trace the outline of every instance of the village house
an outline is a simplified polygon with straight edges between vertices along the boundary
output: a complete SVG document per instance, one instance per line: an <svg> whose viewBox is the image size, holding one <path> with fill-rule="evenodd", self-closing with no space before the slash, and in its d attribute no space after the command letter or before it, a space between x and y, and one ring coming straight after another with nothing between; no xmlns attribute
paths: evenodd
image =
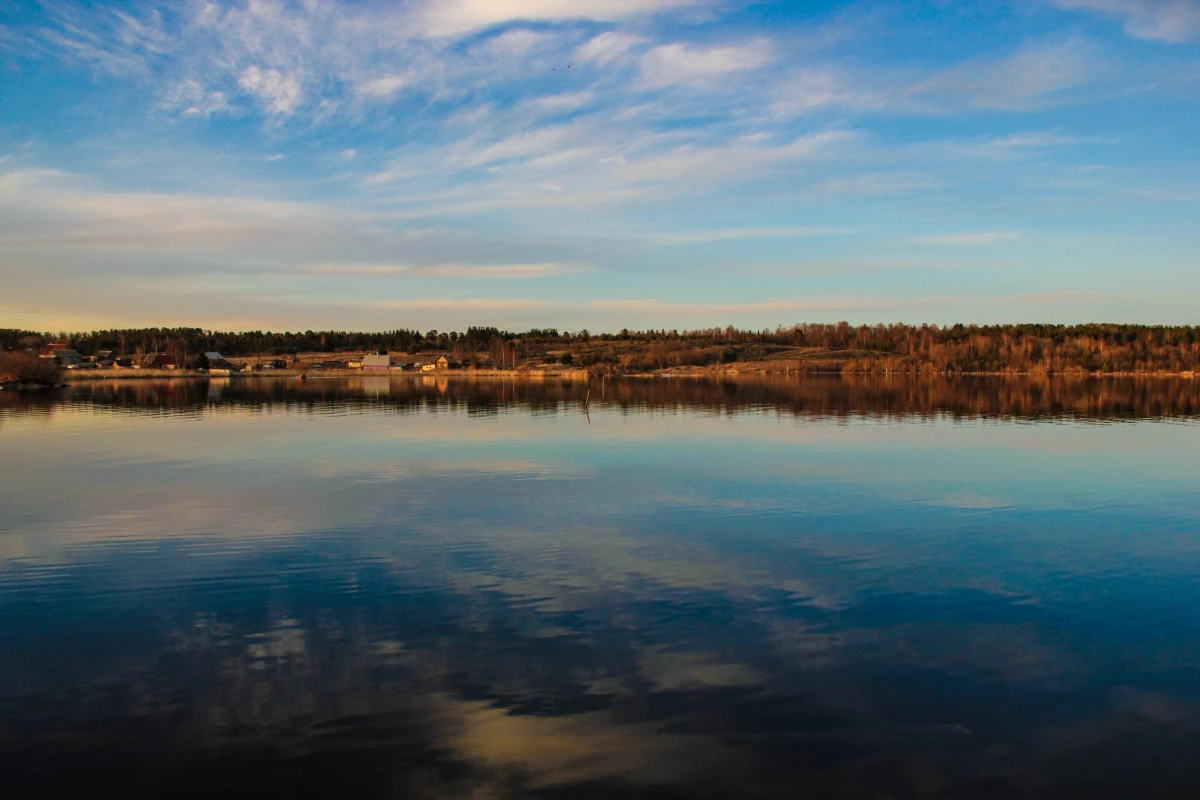
<svg viewBox="0 0 1200 800"><path fill-rule="evenodd" d="M54 359L60 366L66 368L77 367L83 363L83 358L78 352L72 349L58 349L52 351L50 357Z"/></svg>
<svg viewBox="0 0 1200 800"><path fill-rule="evenodd" d="M435 362L435 367L437 370L460 369L462 365L453 355L441 355Z"/></svg>
<svg viewBox="0 0 1200 800"><path fill-rule="evenodd" d="M142 356L139 362L139 366L144 369L166 369L171 370L176 369L178 365L175 355L160 353L153 354L146 354Z"/></svg>
<svg viewBox="0 0 1200 800"><path fill-rule="evenodd" d="M389 370L390 366L390 356L386 354L368 354L363 357L361 367L364 372L385 372Z"/></svg>
<svg viewBox="0 0 1200 800"><path fill-rule="evenodd" d="M215 369L227 369L229 366L222 354L218 351L205 351L200 359L198 359L199 366L210 370Z"/></svg>
<svg viewBox="0 0 1200 800"><path fill-rule="evenodd" d="M262 361L252 367L252 371L266 371L286 369L288 365L286 360L281 358Z"/></svg>

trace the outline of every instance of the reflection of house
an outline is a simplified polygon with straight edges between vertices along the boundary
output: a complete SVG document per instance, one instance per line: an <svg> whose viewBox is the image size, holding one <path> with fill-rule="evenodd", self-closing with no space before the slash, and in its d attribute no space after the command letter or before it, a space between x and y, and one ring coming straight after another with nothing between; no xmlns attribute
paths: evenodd
<svg viewBox="0 0 1200 800"><path fill-rule="evenodd" d="M142 368L167 369L177 369L177 358L173 355L160 353L143 355L139 363Z"/></svg>
<svg viewBox="0 0 1200 800"><path fill-rule="evenodd" d="M363 357L361 369L365 372L380 372L387 371L390 367L390 357L385 354L368 354Z"/></svg>
<svg viewBox="0 0 1200 800"><path fill-rule="evenodd" d="M459 369L462 365L453 355L442 355L436 360L435 365L436 369L440 370L451 369Z"/></svg>

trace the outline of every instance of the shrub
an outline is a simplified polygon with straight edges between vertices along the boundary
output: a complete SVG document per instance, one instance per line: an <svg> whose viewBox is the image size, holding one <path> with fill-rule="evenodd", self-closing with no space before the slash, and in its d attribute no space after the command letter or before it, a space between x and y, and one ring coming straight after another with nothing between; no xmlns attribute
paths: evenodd
<svg viewBox="0 0 1200 800"><path fill-rule="evenodd" d="M39 357L24 353L0 353L0 381L7 382L13 381L21 383L54 384L59 381L61 374L60 366L52 359Z"/></svg>

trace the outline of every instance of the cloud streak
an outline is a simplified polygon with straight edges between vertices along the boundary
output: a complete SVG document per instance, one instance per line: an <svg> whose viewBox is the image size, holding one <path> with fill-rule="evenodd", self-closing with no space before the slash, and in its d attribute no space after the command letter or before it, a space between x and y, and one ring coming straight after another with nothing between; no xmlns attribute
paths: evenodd
<svg viewBox="0 0 1200 800"><path fill-rule="evenodd" d="M1139 38L1174 43L1182 43L1200 38L1200 4L1192 0L1048 0L1051 4L1062 9L1092 12L1121 20L1129 35Z"/></svg>

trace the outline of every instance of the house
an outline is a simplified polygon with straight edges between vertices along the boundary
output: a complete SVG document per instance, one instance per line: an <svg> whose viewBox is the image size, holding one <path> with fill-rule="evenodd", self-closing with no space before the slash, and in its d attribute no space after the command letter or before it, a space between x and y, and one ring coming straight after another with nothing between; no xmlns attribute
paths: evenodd
<svg viewBox="0 0 1200 800"><path fill-rule="evenodd" d="M147 354L141 357L140 362L141 368L150 369L165 369L172 370L177 368L177 358L173 355L158 353L153 354Z"/></svg>
<svg viewBox="0 0 1200 800"><path fill-rule="evenodd" d="M285 369L288 367L286 360L282 359L271 359L266 361L262 361L253 367L253 371L265 371Z"/></svg>
<svg viewBox="0 0 1200 800"><path fill-rule="evenodd" d="M67 368L76 367L83 362L82 356L76 351L72 349L58 349L51 352L51 357L61 366Z"/></svg>
<svg viewBox="0 0 1200 800"><path fill-rule="evenodd" d="M387 371L390 367L390 357L385 354L368 354L363 357L361 369L365 372L376 372Z"/></svg>
<svg viewBox="0 0 1200 800"><path fill-rule="evenodd" d="M232 364L218 351L205 351L203 355L203 361L200 363L206 363L209 370L218 369L237 370L236 365Z"/></svg>
<svg viewBox="0 0 1200 800"><path fill-rule="evenodd" d="M46 343L42 348L39 354L41 357L48 358L55 357L55 353L59 351L71 350L72 347L69 341Z"/></svg>
<svg viewBox="0 0 1200 800"><path fill-rule="evenodd" d="M435 362L435 368L439 370L454 369L459 369L463 366L453 355L441 355Z"/></svg>

